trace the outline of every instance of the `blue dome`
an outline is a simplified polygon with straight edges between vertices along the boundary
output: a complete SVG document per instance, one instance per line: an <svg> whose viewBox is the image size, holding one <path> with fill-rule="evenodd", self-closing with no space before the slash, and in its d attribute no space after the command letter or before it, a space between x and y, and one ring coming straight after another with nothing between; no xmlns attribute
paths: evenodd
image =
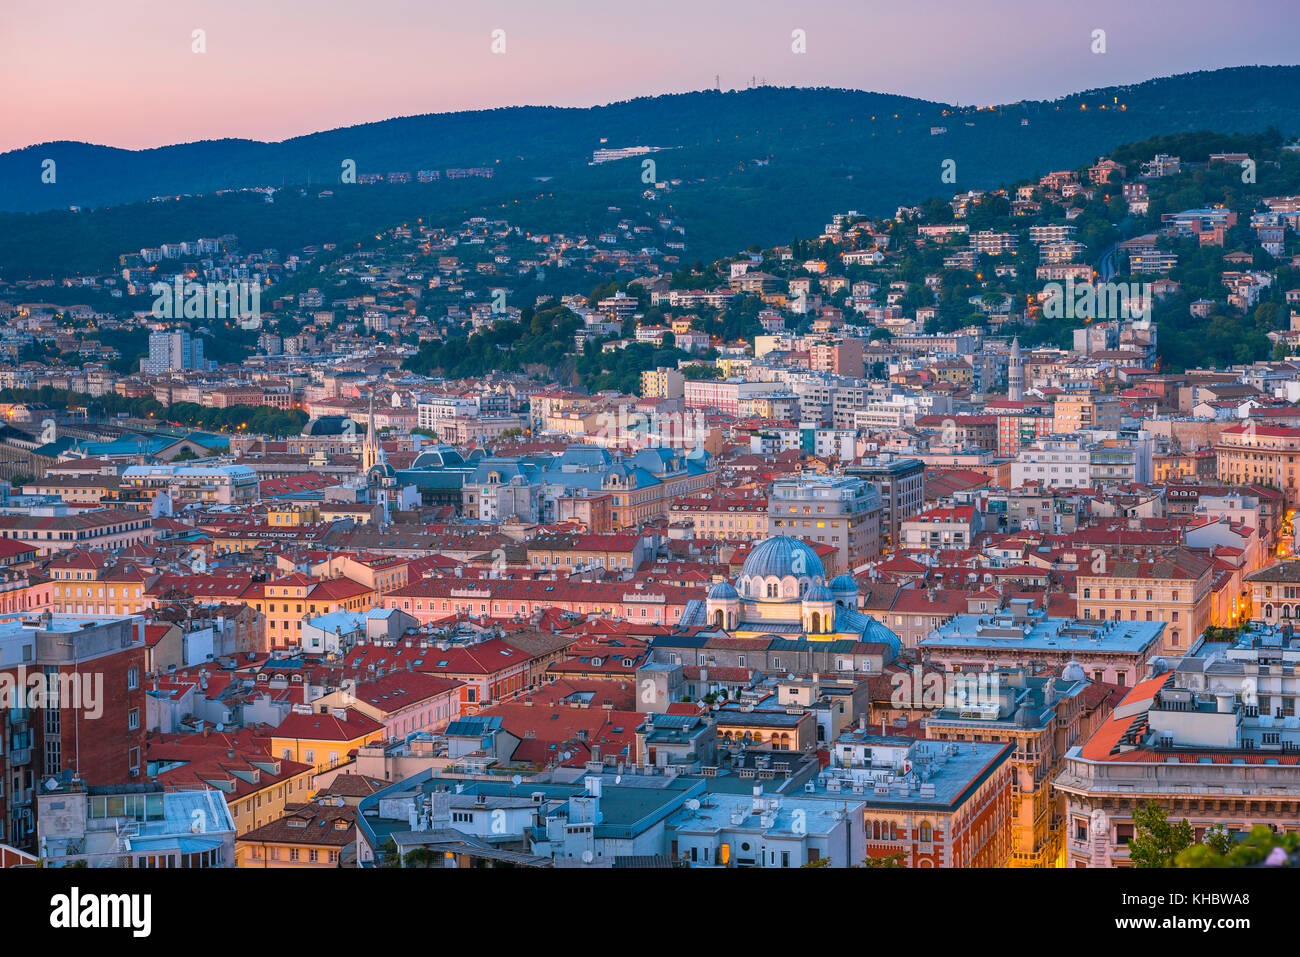
<svg viewBox="0 0 1300 957"><path fill-rule="evenodd" d="M830 602L834 600L834 596L830 589L819 582L807 590L802 599L805 602Z"/></svg>
<svg viewBox="0 0 1300 957"><path fill-rule="evenodd" d="M832 579L829 586L832 592L840 593L849 592L856 592L859 587L856 580L852 576L845 574L841 574Z"/></svg>
<svg viewBox="0 0 1300 957"><path fill-rule="evenodd" d="M759 577L823 577L825 573L824 565L813 548L801 540L786 536L777 536L763 541L750 552L742 567L742 576Z"/></svg>
<svg viewBox="0 0 1300 957"><path fill-rule="evenodd" d="M739 598L738 591L728 582L725 581L716 583L712 586L707 595L707 600L730 600Z"/></svg>

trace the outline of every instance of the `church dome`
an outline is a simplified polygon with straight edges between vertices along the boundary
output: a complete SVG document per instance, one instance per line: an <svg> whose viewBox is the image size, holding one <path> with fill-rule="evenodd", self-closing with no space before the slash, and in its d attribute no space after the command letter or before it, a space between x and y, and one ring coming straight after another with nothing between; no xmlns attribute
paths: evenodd
<svg viewBox="0 0 1300 957"><path fill-rule="evenodd" d="M331 415L312 418L308 420L301 432L302 437L318 437L339 436L344 434L347 422L351 421L348 416Z"/></svg>
<svg viewBox="0 0 1300 957"><path fill-rule="evenodd" d="M728 582L725 581L716 583L712 586L707 595L707 600L733 600L739 598L738 591Z"/></svg>
<svg viewBox="0 0 1300 957"><path fill-rule="evenodd" d="M841 574L832 579L829 586L832 592L838 593L853 592L857 592L859 587L857 581L851 576L847 574Z"/></svg>
<svg viewBox="0 0 1300 957"><path fill-rule="evenodd" d="M834 600L834 596L830 589L823 584L819 582L808 589L803 598L804 603L831 602Z"/></svg>
<svg viewBox="0 0 1300 957"><path fill-rule="evenodd" d="M427 470L461 466L466 463L462 455L453 448L445 445L422 448L409 467L414 470Z"/></svg>
<svg viewBox="0 0 1300 957"><path fill-rule="evenodd" d="M742 576L764 578L805 577L819 577L825 574L824 565L813 548L801 540L786 536L778 536L764 540L752 549L742 567Z"/></svg>

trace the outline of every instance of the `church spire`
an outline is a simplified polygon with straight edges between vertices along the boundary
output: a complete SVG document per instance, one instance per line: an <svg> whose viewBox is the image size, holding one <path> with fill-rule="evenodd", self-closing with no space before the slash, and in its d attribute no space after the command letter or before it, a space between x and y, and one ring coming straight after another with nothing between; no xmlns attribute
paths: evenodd
<svg viewBox="0 0 1300 957"><path fill-rule="evenodd" d="M369 406L367 418L367 429L363 445L362 465L363 471L367 473L379 462L381 457L380 453L381 447L378 439L374 415L374 393L372 388L369 395Z"/></svg>

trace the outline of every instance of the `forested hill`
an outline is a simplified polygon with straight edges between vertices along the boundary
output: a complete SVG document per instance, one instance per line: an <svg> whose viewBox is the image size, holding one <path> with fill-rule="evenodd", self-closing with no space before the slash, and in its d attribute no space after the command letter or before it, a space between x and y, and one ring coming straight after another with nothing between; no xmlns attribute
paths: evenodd
<svg viewBox="0 0 1300 957"><path fill-rule="evenodd" d="M1084 162L1122 143L1194 129L1252 133L1273 125L1291 136L1300 130L1300 67L1241 67L1083 92L1054 101L1029 101L981 110L862 91L763 87L741 91L708 91L638 99L590 109L527 107L398 118L271 143L224 139L134 152L70 142L43 144L0 155L0 208L29 215L0 214L0 277L12 279L76 268L112 268L116 253L203 235L237 233L246 248L347 240L418 215L428 220L495 210L530 229L576 231L596 222L610 204L634 209L643 200L642 161L638 158L591 166L593 149L641 145L672 148L653 155L657 181L676 181L655 215L669 214L687 229L688 256L710 258L749 243L773 243L819 231L830 211L853 209L876 215L941 191L983 187ZM354 160L359 174L471 167L492 168L493 178L390 185L343 185L338 179L344 160ZM168 203L142 203L151 197L283 184L312 186L299 203L210 195ZM41 183L42 160L56 161L56 183ZM956 162L956 184L939 179L946 158Z"/></svg>

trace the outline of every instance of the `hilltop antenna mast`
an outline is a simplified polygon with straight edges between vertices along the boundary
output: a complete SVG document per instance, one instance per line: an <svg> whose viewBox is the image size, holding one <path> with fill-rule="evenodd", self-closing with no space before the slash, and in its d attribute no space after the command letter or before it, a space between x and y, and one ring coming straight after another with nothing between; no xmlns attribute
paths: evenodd
<svg viewBox="0 0 1300 957"><path fill-rule="evenodd" d="M715 89L720 91L720 74L715 74Z"/></svg>

